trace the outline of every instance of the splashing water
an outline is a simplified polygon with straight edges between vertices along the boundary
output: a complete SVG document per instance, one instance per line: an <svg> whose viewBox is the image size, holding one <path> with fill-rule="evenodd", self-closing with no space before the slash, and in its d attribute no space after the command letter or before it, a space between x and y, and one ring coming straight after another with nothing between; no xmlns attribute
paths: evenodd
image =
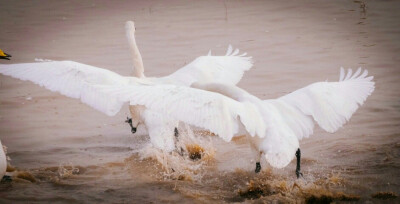
<svg viewBox="0 0 400 204"><path fill-rule="evenodd" d="M69 177L73 175L75 175L79 173L79 168L75 167L74 166L72 163L70 163L67 165L60 164L58 170L58 174L59 178L60 178L64 179Z"/></svg>
<svg viewBox="0 0 400 204"><path fill-rule="evenodd" d="M2 19L13 19L0 21L0 35L9 37L1 44L16 58L0 63L18 63L31 62L35 58L77 61L102 67L124 75L131 75L131 65L122 24L134 14L138 29L137 35L149 76L160 76L168 74L211 49L216 54L224 54L226 45L232 43L255 58L255 67L245 74L239 85L262 99L275 98L317 81L336 80L339 66L356 68L362 66L375 76L376 90L345 126L334 134L324 133L317 128L313 136L301 142L303 179L297 180L295 174L295 160L283 169L273 169L262 159L262 173L254 174L255 165L245 137L236 138L228 144L210 134L194 131L194 140L187 134L177 145L185 150L166 154L150 147L148 135L132 135L123 122L124 112L110 119L78 102L26 82L0 76L0 140L10 148L8 153L17 172L25 171L34 176L36 183L16 178L9 184L0 184L0 203L15 203L24 201L56 203L196 203L247 202L284 203L326 201L340 202L344 199L357 199L341 196L339 192L360 196L360 203L376 203L387 198L389 203L399 203L400 185L400 136L399 63L398 50L400 50L399 29L400 2L396 1L327 1L322 4L316 0L282 1L168 1L147 1L101 2L85 1L63 4L58 1L10 1L0 6ZM192 150L200 153L201 159L193 161L189 157ZM78 168L80 173L74 173L73 168Z"/></svg>
<svg viewBox="0 0 400 204"><path fill-rule="evenodd" d="M177 150L168 153L153 147L150 143L138 151L141 159L151 158L158 162L162 165L164 171L163 175L165 179L192 180L197 180L201 179L203 172L207 170L208 166L206 166L214 161L215 148L211 139L212 134L202 131L194 132L188 125L184 124L178 129L179 133L179 138L176 144ZM193 155L198 155L199 159L193 158Z"/></svg>

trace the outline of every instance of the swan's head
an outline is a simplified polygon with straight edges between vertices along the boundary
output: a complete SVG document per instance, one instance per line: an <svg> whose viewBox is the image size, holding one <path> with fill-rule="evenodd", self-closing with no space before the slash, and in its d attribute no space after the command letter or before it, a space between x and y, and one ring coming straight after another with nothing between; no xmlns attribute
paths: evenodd
<svg viewBox="0 0 400 204"><path fill-rule="evenodd" d="M129 33L130 33L134 34L136 30L135 26L133 21L127 21L125 25L126 32Z"/></svg>

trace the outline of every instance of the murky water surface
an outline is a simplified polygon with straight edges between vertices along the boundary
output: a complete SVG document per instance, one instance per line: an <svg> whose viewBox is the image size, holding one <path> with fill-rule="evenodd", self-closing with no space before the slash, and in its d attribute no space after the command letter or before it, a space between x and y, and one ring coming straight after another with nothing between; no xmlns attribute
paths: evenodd
<svg viewBox="0 0 400 204"><path fill-rule="evenodd" d="M193 161L176 153L164 154L149 147L149 139L144 129L133 136L124 121L128 113L127 107L115 117L108 117L74 100L46 90L30 83L0 76L0 138L8 150L12 165L18 169L20 175L11 182L0 184L0 203L29 202L69 203L73 202L100 203L180 202L185 203L282 201L287 202L312 201L323 194L328 201L382 201L371 196L381 191L400 195L400 56L400 2L396 1L168 1L119 2L110 1L3 1L0 7L0 48L13 55L12 60L0 63L13 63L32 62L36 58L59 60L71 60L109 69L124 75L131 74L130 58L124 32L124 21L135 20L137 28L137 41L143 57L146 76L161 76L171 73L211 49L214 54L223 54L230 43L254 57L255 67L247 73L239 85L253 94L264 99L277 97L316 81L337 80L340 66L356 68L362 66L375 76L376 90L363 107L356 112L347 125L334 134L329 134L317 129L312 137L301 142L304 179L297 180L294 173L295 161L283 169L273 169L263 162L263 172L257 175L253 173L254 165L245 137L238 137L233 143L226 143L216 137L199 132L192 133L182 126L180 131L188 137L180 143L201 145L205 153L201 160ZM399 197L385 202L400 202Z"/></svg>

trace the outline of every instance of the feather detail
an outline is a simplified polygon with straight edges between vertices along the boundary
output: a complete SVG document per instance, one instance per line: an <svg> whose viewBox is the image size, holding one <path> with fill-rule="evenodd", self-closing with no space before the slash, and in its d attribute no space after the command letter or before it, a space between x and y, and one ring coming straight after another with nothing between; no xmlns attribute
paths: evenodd
<svg viewBox="0 0 400 204"><path fill-rule="evenodd" d="M195 82L200 82L205 83L210 82L217 83L221 83L233 85L237 84L243 76L244 72L250 70L253 65L252 58L246 56L247 52L239 55L239 49L234 50L230 44L227 51L225 56L202 56L197 58L193 61L170 75L162 78L165 80L178 82L175 84L179 84L189 86Z"/></svg>
<svg viewBox="0 0 400 204"><path fill-rule="evenodd" d="M360 75L362 69L358 69L353 75L351 68L345 73L343 68L341 68L339 82L321 82L315 83L286 95L277 99L263 101L264 119L267 124L274 124L267 127L267 131L260 148L264 151L267 161L273 166L277 168L282 168L289 164L293 158L298 147L298 141L313 134L314 121L323 129L331 133L335 132L346 123L358 108L374 90L374 84L372 76L367 77L368 72L366 70Z"/></svg>
<svg viewBox="0 0 400 204"><path fill-rule="evenodd" d="M18 64L0 65L0 73L9 76L23 80L27 80L46 88L54 92L58 92L68 97L80 99L84 103L99 111L111 116L115 115L120 109L123 103L101 93L101 89L105 86L110 85L119 85L121 86L129 84L131 80L108 70L70 61L52 61L50 62L30 63ZM103 102L107 100L107 104Z"/></svg>

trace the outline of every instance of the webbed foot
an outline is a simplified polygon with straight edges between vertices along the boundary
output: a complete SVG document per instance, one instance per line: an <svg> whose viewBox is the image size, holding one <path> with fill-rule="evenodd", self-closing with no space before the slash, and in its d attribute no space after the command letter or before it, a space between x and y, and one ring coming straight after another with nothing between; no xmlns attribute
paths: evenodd
<svg viewBox="0 0 400 204"><path fill-rule="evenodd" d="M261 167L260 162L256 162L256 166L255 173L259 173L261 171Z"/></svg>
<svg viewBox="0 0 400 204"><path fill-rule="evenodd" d="M299 180L300 176L303 177L303 173L299 171L296 170L296 175Z"/></svg>
<svg viewBox="0 0 400 204"><path fill-rule="evenodd" d="M12 177L10 176L4 175L0 182L3 183L11 182L12 181Z"/></svg>
<svg viewBox="0 0 400 204"><path fill-rule="evenodd" d="M127 119L128 120L124 121L130 125L132 134L133 134L137 131L137 127L133 127L132 122L132 118L127 117Z"/></svg>

